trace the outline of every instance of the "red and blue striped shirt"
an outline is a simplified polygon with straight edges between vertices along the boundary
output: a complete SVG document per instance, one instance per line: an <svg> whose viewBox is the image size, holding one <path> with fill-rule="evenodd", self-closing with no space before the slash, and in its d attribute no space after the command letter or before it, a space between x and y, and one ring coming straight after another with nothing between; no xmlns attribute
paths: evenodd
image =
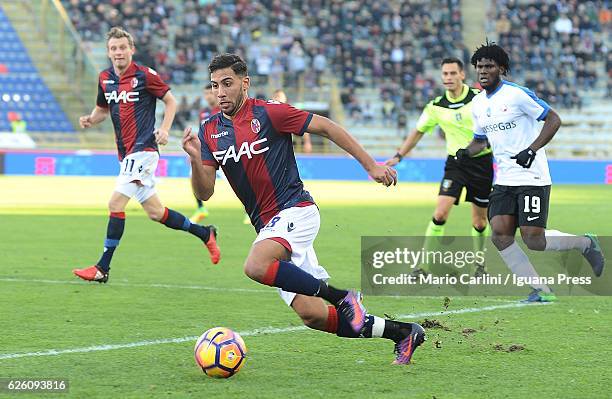
<svg viewBox="0 0 612 399"><path fill-rule="evenodd" d="M295 206L303 206L313 204L313 199L304 187L300 178L293 148L291 134L303 135L311 121L312 114L295 108L290 105L248 98L242 107L230 121L221 113L215 114L202 122L199 133L201 144L202 164L216 167L220 166L234 191L243 204L257 232L263 227L281 210Z"/></svg>
<svg viewBox="0 0 612 399"><path fill-rule="evenodd" d="M158 146L154 139L156 100L163 97L171 89L153 69L132 62L123 75L119 77L112 66L99 74L97 105L109 109L115 132L119 160L132 153L142 151L158 151Z"/></svg>

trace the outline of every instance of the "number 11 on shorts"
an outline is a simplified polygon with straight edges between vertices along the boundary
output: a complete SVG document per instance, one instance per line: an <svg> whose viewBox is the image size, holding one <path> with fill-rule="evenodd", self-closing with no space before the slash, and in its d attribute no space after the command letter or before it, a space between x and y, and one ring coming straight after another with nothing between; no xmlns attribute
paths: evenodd
<svg viewBox="0 0 612 399"><path fill-rule="evenodd" d="M538 196L528 196L528 195L524 197L524 212L527 213L540 213L541 208L540 205L540 197Z"/></svg>
<svg viewBox="0 0 612 399"><path fill-rule="evenodd" d="M125 165L124 172L128 172L131 173L133 169L135 161L134 159L126 159L126 163ZM128 169L128 164L129 166L129 172ZM130 163L131 160L131 165Z"/></svg>

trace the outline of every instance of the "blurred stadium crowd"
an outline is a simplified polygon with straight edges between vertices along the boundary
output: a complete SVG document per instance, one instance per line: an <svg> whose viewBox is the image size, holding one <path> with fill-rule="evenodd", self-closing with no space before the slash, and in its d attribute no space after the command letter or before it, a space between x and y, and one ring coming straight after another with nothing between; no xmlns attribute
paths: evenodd
<svg viewBox="0 0 612 399"><path fill-rule="evenodd" d="M320 85L327 71L338 78L342 88L341 99L346 112L354 120L366 123L376 119L387 125L396 123L399 128L406 124L405 113L417 111L430 99L442 93L437 66L443 57L451 55L463 59L470 73L469 59L471 52L463 42L460 0L376 0L292 0L184 1L179 11L174 0L62 0L74 25L86 41L101 41L110 26L121 25L134 33L137 40L137 61L153 67L168 81L175 84L205 84L205 67L213 54L224 51L237 52L245 57L256 82L265 82L273 87L290 86L302 81L307 89ZM581 109L583 101L581 94L594 88L598 80L607 79L607 95L612 97L612 57L605 43L610 41L612 18L609 1L545 0L502 0L492 2L485 25L488 37L497 41L511 53L511 79L535 88L537 94L557 107ZM181 110L192 116L201 110L200 99L181 100ZM356 92L360 89L376 90L378 98L364 100Z"/></svg>

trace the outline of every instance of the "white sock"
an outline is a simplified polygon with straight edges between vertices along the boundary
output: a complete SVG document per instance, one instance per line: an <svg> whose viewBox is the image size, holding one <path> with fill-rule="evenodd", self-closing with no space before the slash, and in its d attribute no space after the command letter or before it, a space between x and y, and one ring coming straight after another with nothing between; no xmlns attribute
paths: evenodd
<svg viewBox="0 0 612 399"><path fill-rule="evenodd" d="M583 252L591 245L591 241L588 237L582 236L578 236L561 232L557 230L545 230L546 244L545 251L562 251L574 249L577 249Z"/></svg>
<svg viewBox="0 0 612 399"><path fill-rule="evenodd" d="M375 338L382 337L384 331L385 325L385 319L381 318L377 316L371 316L375 319L374 320L372 327L372 338Z"/></svg>
<svg viewBox="0 0 612 399"><path fill-rule="evenodd" d="M502 258L513 274L520 277L537 278L539 276L532 264L530 263L529 259L523 250L518 245L515 240L509 247L499 252ZM546 284L534 284L530 285L535 289L540 289L546 292L552 292Z"/></svg>

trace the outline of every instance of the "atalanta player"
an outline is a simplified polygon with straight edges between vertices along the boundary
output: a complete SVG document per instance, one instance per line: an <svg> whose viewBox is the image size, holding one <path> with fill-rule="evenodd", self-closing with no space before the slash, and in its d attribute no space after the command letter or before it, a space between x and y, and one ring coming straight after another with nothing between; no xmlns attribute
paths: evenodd
<svg viewBox="0 0 612 399"><path fill-rule="evenodd" d="M593 234L577 236L546 228L548 215L551 180L544 146L549 143L561 126L561 118L548 104L529 89L501 78L510 70L509 57L505 50L496 44L487 42L476 50L471 59L471 63L476 69L479 81L484 90L474 97L472 108L474 131L474 140L465 148L459 149L456 153L457 160L462 163L484 150L489 142L497 163L497 170L494 187L489 199L488 216L492 230L492 241L509 269L516 275L537 282L539 277L528 257L513 239L518 226L522 239L529 249L537 251L555 251L578 250L588 261L597 277L603 273L605 261L597 236ZM550 302L556 300L556 296L547 285L534 283L526 302ZM540 129L539 125L540 120L544 122Z"/></svg>

